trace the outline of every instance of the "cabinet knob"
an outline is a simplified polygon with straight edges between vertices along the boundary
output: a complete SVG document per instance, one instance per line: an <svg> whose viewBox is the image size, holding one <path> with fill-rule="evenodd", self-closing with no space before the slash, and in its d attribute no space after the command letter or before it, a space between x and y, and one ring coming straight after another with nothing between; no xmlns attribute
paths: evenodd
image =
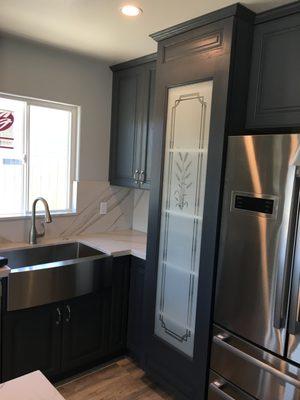
<svg viewBox="0 0 300 400"><path fill-rule="evenodd" d="M135 183L138 184L139 182L140 170L136 169L138 170L135 170L133 177Z"/></svg>

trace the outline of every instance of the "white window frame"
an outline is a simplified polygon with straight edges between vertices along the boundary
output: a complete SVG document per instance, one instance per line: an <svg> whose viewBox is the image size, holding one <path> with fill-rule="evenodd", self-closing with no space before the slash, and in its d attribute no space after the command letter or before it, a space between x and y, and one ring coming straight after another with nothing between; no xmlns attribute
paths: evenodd
<svg viewBox="0 0 300 400"><path fill-rule="evenodd" d="M25 162L24 179L24 186L23 201L25 212L23 215L18 214L8 215L0 215L0 220L23 219L31 216L31 204L29 204L29 176L30 154L29 131L30 133L30 106L35 106L58 109L68 111L71 113L71 145L69 149L69 182L70 182L68 195L69 201L69 205L68 209L62 210L51 210L51 215L65 215L76 214L77 199L76 197L77 193L75 185L78 180L79 156L79 150L78 145L80 137L80 114L81 110L80 106L71 104L39 99L0 92L0 97L12 100L18 100L26 103L26 107L24 119L24 158ZM37 212L38 215L44 212Z"/></svg>

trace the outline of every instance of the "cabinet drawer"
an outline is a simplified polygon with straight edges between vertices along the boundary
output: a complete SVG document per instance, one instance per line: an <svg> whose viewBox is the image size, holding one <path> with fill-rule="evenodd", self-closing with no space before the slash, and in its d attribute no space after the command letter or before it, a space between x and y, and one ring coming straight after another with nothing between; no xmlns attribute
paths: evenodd
<svg viewBox="0 0 300 400"><path fill-rule="evenodd" d="M208 400L256 400L227 381L219 375L211 371L210 374L209 381L208 396Z"/></svg>
<svg viewBox="0 0 300 400"><path fill-rule="evenodd" d="M224 378L251 395L256 399L261 400L271 399L296 400L300 399L300 369L276 356L255 346L223 329L214 326L210 368Z"/></svg>

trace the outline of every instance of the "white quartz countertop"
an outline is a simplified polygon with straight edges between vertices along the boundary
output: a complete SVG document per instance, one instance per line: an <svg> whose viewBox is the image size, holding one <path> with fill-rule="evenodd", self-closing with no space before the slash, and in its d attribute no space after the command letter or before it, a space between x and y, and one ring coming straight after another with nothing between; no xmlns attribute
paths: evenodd
<svg viewBox="0 0 300 400"><path fill-rule="evenodd" d="M76 240L91 247L95 248L107 254L114 256L114 257L128 255L132 255L145 260L146 258L146 248L147 236L145 233L133 230L122 231L108 232L99 234L87 235L81 236L76 238Z"/></svg>
<svg viewBox="0 0 300 400"><path fill-rule="evenodd" d="M0 399L3 400L65 400L54 387L39 370L12 380L4 383L0 384Z"/></svg>
<svg viewBox="0 0 300 400"><path fill-rule="evenodd" d="M8 276L10 272L10 268L7 266L3 266L5 267L1 267L0 270L0 279L3 278L7 277Z"/></svg>
<svg viewBox="0 0 300 400"><path fill-rule="evenodd" d="M66 238L57 238L45 239L36 245L32 245L22 242L14 243L12 242L0 243L0 257L2 251L17 249L27 248L52 244L58 244L76 241L87 245L105 253L115 257L127 255L132 255L145 260L146 258L146 250L147 234L142 232L133 230L124 230L120 231L116 231L83 235ZM8 267L0 268L0 279L8 276L10 270Z"/></svg>

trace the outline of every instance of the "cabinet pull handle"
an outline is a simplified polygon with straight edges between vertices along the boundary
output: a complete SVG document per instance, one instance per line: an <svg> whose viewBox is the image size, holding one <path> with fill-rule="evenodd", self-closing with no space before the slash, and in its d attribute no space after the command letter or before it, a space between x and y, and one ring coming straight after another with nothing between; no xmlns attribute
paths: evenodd
<svg viewBox="0 0 300 400"><path fill-rule="evenodd" d="M71 318L71 309L69 305L67 305L66 308L67 313L66 322L70 322Z"/></svg>
<svg viewBox="0 0 300 400"><path fill-rule="evenodd" d="M61 311L59 307L57 307L56 310L57 314L56 325L59 325L61 322L62 314L61 316Z"/></svg>
<svg viewBox="0 0 300 400"><path fill-rule="evenodd" d="M139 176L139 180L142 185L145 181L145 171L143 170L141 170Z"/></svg>
<svg viewBox="0 0 300 400"><path fill-rule="evenodd" d="M133 178L135 183L138 184L139 182L139 176L140 172L137 168L137 170L135 170Z"/></svg>

